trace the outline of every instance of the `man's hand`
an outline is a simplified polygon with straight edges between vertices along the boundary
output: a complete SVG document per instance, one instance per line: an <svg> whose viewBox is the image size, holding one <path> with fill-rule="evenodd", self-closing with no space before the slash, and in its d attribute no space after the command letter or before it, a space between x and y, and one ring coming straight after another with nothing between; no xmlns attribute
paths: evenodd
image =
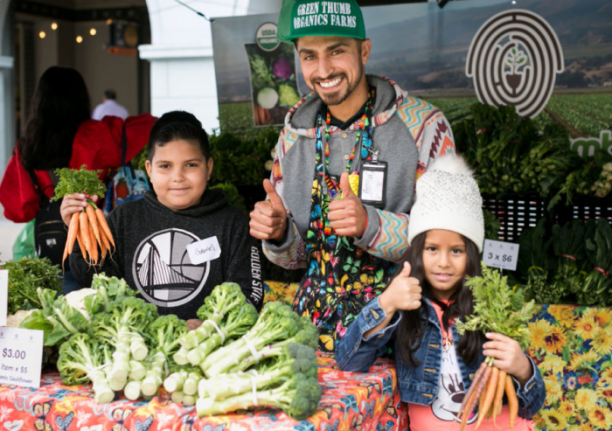
<svg viewBox="0 0 612 431"><path fill-rule="evenodd" d="M367 213L360 200L353 192L349 183L349 176L346 172L341 175L340 184L343 196L342 199L332 201L329 205L328 219L330 220L330 225L335 231L337 235L358 238L362 236L366 228Z"/></svg>
<svg viewBox="0 0 612 431"><path fill-rule="evenodd" d="M282 200L269 180L265 179L263 183L264 188L268 196L268 200L256 203L254 210L250 214L250 234L255 238L262 240L276 241L279 242L284 238L287 227L287 214Z"/></svg>
<svg viewBox="0 0 612 431"><path fill-rule="evenodd" d="M397 310L414 310L420 308L421 304L421 295L422 289L418 279L410 276L411 270L411 266L408 262L404 262L404 266L401 272L391 283L379 297L379 304L388 316L392 316Z"/></svg>

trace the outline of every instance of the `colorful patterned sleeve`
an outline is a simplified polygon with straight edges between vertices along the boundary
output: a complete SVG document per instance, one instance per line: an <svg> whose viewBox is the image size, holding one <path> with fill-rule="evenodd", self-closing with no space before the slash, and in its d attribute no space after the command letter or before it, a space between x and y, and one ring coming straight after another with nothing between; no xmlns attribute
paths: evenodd
<svg viewBox="0 0 612 431"><path fill-rule="evenodd" d="M397 214L379 209L375 209L377 215L379 227L378 232L374 239L369 245L367 252L372 255L392 262L402 262L406 258L409 248L407 241L408 231L408 216L405 214Z"/></svg>
<svg viewBox="0 0 612 431"><path fill-rule="evenodd" d="M263 251L266 257L273 263L286 269L294 269L306 267L306 254L304 244L299 234L296 226L290 214L288 212L287 229L287 234L285 239L281 244L277 244L267 241L262 242ZM282 167L282 160L287 151L297 140L297 136L285 127L281 133L275 151L274 161L271 176L271 181L277 192L287 207L286 200L284 196L284 187Z"/></svg>

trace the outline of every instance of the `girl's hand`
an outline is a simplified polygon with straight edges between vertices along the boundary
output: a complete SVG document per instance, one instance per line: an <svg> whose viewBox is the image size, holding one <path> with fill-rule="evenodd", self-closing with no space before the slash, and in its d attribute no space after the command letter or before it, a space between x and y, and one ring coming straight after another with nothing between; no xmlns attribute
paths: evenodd
<svg viewBox="0 0 612 431"><path fill-rule="evenodd" d="M87 204L87 198L85 194L74 193L74 194L66 195L63 199L60 209L60 212L62 219L67 226L69 225L73 214L81 212L85 208ZM92 200L96 201L98 196L94 196Z"/></svg>
<svg viewBox="0 0 612 431"><path fill-rule="evenodd" d="M392 316L397 310L414 310L420 308L421 304L421 295L422 289L417 278L410 277L411 267L408 262L404 262L404 266L401 273L397 276L379 297L379 304L388 316Z"/></svg>
<svg viewBox="0 0 612 431"><path fill-rule="evenodd" d="M487 333L486 337L490 340L483 345L485 356L494 358L493 366L498 368L513 376L519 381L522 387L531 377L533 372L530 361L522 350L518 342L513 339L503 335L495 333Z"/></svg>

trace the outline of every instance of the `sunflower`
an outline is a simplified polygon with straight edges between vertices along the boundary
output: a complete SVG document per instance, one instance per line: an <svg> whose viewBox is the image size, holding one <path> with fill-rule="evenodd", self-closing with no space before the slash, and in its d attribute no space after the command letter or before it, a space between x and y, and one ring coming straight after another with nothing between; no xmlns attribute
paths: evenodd
<svg viewBox="0 0 612 431"><path fill-rule="evenodd" d="M572 401L566 400L564 400L559 403L558 411L566 417L572 417L575 413L575 406Z"/></svg>
<svg viewBox="0 0 612 431"><path fill-rule="evenodd" d="M601 355L607 355L612 349L612 335L609 327L604 329L600 329L594 336L592 342L592 346L595 351Z"/></svg>
<svg viewBox="0 0 612 431"><path fill-rule="evenodd" d="M586 388L581 388L576 391L576 394L574 400L576 405L585 410L589 410L597 406L597 402L598 398L597 394L594 390Z"/></svg>
<svg viewBox="0 0 612 431"><path fill-rule="evenodd" d="M542 373L549 372L553 374L562 374L564 368L566 364L560 356L554 355L547 355L544 360L538 366L538 367Z"/></svg>
<svg viewBox="0 0 612 431"><path fill-rule="evenodd" d="M531 334L530 341L531 339L530 349L538 349L545 348L546 346L545 338L551 333L552 329L551 324L545 320L537 319L536 322L532 322L528 323L528 327Z"/></svg>
<svg viewBox="0 0 612 431"><path fill-rule="evenodd" d="M543 379L545 384L546 392L546 404L551 405L555 402L559 400L563 394L563 390L561 382L557 378L553 376L545 376Z"/></svg>
<svg viewBox="0 0 612 431"><path fill-rule="evenodd" d="M553 326L549 335L545 337L545 341L547 354L550 353L557 354L561 352L566 343L566 338L564 328L557 326Z"/></svg>
<svg viewBox="0 0 612 431"><path fill-rule="evenodd" d="M598 396L600 398L607 400L612 400L612 381L605 379L599 379L598 381L595 389Z"/></svg>
<svg viewBox="0 0 612 431"><path fill-rule="evenodd" d="M610 312L605 310L601 310L594 316L594 320L598 323L600 327L604 327L608 325L612 320L612 316Z"/></svg>
<svg viewBox="0 0 612 431"><path fill-rule="evenodd" d="M606 407L597 405L592 408L588 410L588 418L591 423L596 427L602 430L609 430L609 424L612 423L612 411Z"/></svg>
<svg viewBox="0 0 612 431"><path fill-rule="evenodd" d="M606 369L601 371L600 375L600 379L603 378L612 379L612 367L607 367Z"/></svg>
<svg viewBox="0 0 612 431"><path fill-rule="evenodd" d="M568 367L571 370L576 371L580 369L584 364L591 362L597 362L600 358L598 354L594 350L590 350L582 354L573 354L570 363Z"/></svg>
<svg viewBox="0 0 612 431"><path fill-rule="evenodd" d="M550 305L548 309L548 313L555 318L556 322L566 327L571 327L574 320L572 309L570 306L564 305Z"/></svg>
<svg viewBox="0 0 612 431"><path fill-rule="evenodd" d="M540 413L542 421L545 426L541 427L552 431L555 430L566 430L568 426L566 419L562 413L554 410L541 410Z"/></svg>
<svg viewBox="0 0 612 431"><path fill-rule="evenodd" d="M594 319L588 316L582 316L574 325L574 329L576 334L584 340L591 340L592 338L599 329Z"/></svg>

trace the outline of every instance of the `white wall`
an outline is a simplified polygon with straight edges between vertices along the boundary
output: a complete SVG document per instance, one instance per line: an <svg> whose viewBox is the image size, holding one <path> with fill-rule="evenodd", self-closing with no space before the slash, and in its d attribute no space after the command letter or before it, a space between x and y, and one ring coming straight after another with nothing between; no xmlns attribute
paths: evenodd
<svg viewBox="0 0 612 431"><path fill-rule="evenodd" d="M10 48L11 43L10 34L12 30L10 24L10 18L7 13L9 6L9 0L0 0L0 178L2 178L11 151L14 145L13 138L13 114L12 72L13 64L12 51Z"/></svg>
<svg viewBox="0 0 612 431"><path fill-rule="evenodd" d="M147 0L151 29L152 44L140 46L140 57L151 62L151 114L158 116L170 110L180 109L192 112L203 124L208 131L219 128L217 96L212 47L211 23L187 8L171 0ZM218 0L184 0L187 4L206 15L208 18L243 15L251 13L267 13L279 11L282 0L227 0L222 2Z"/></svg>

